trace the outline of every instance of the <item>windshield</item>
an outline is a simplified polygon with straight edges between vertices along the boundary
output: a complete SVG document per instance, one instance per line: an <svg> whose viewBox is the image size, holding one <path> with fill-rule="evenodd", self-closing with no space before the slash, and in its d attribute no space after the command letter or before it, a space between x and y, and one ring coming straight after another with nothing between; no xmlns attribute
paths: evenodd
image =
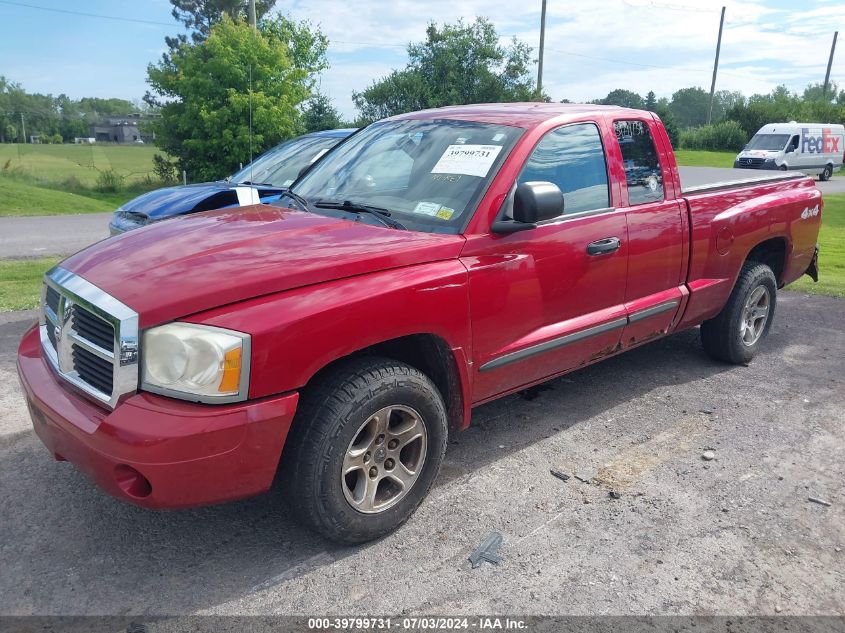
<svg viewBox="0 0 845 633"><path fill-rule="evenodd" d="M515 127L456 120L407 120L376 123L354 136L321 162L296 185L295 193L307 199L316 213L349 215L349 204L342 209L327 210L320 204L329 202L363 204L382 208L408 229L432 232L459 233L503 160L523 130ZM378 220L361 216L361 221L373 222Z"/></svg>
<svg viewBox="0 0 845 633"><path fill-rule="evenodd" d="M783 149L790 138L788 134L755 134L754 136L745 148L747 150L779 151Z"/></svg>
<svg viewBox="0 0 845 633"><path fill-rule="evenodd" d="M281 188L288 187L297 177L301 170L314 162L343 139L328 137L301 137L278 145L260 156L231 177L230 181L237 183L246 182L268 184Z"/></svg>

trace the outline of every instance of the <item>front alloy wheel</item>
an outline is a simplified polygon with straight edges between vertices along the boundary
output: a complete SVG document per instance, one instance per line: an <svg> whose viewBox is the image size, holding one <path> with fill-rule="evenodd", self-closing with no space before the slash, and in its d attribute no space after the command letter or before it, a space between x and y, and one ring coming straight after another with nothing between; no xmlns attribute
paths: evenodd
<svg viewBox="0 0 845 633"><path fill-rule="evenodd" d="M379 410L363 423L347 449L343 464L342 483L345 499L358 511L364 513L378 513L390 508L406 496L417 481L426 457L427 433L419 413L409 407L394 405Z"/></svg>
<svg viewBox="0 0 845 633"><path fill-rule="evenodd" d="M303 522L331 540L353 544L380 538L397 528L409 518L428 493L437 475L444 456L448 437L447 412L441 393L429 377L416 368L395 360L377 357L358 357L342 362L324 373L303 391L295 420L284 449L278 485L284 489L292 508Z"/></svg>

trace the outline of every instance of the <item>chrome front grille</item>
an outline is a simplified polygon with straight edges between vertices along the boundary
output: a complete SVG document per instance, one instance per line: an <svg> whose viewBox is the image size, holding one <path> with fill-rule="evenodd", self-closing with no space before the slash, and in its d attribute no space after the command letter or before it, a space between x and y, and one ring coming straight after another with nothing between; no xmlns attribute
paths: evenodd
<svg viewBox="0 0 845 633"><path fill-rule="evenodd" d="M78 275L57 267L47 273L42 296L42 310L40 322L42 348L46 357L59 376L93 399L111 408L117 406L121 399L137 390L138 384L138 315L124 304L104 292Z"/></svg>

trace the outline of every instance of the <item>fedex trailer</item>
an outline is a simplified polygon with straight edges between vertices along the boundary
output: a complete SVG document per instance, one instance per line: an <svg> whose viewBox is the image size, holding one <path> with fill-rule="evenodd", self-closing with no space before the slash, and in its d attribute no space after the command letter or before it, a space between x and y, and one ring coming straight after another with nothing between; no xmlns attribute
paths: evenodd
<svg viewBox="0 0 845 633"><path fill-rule="evenodd" d="M827 181L834 172L841 169L845 150L845 128L838 124L798 123L793 121L788 123L776 123L763 126L736 157L734 164L734 168L776 170L792 170L818 176L821 181Z"/></svg>

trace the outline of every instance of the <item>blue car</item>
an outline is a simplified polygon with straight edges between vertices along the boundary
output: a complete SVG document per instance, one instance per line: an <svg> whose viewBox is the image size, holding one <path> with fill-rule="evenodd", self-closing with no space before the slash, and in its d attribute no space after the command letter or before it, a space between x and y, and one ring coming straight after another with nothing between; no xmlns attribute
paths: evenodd
<svg viewBox="0 0 845 633"><path fill-rule="evenodd" d="M307 134L282 143L269 150L226 180L221 181L163 188L146 193L131 200L116 210L109 226L111 234L115 235L156 222L180 215L222 208L272 202L279 199L284 191L297 177L303 169L316 162L322 155L353 133L356 129L336 129Z"/></svg>

